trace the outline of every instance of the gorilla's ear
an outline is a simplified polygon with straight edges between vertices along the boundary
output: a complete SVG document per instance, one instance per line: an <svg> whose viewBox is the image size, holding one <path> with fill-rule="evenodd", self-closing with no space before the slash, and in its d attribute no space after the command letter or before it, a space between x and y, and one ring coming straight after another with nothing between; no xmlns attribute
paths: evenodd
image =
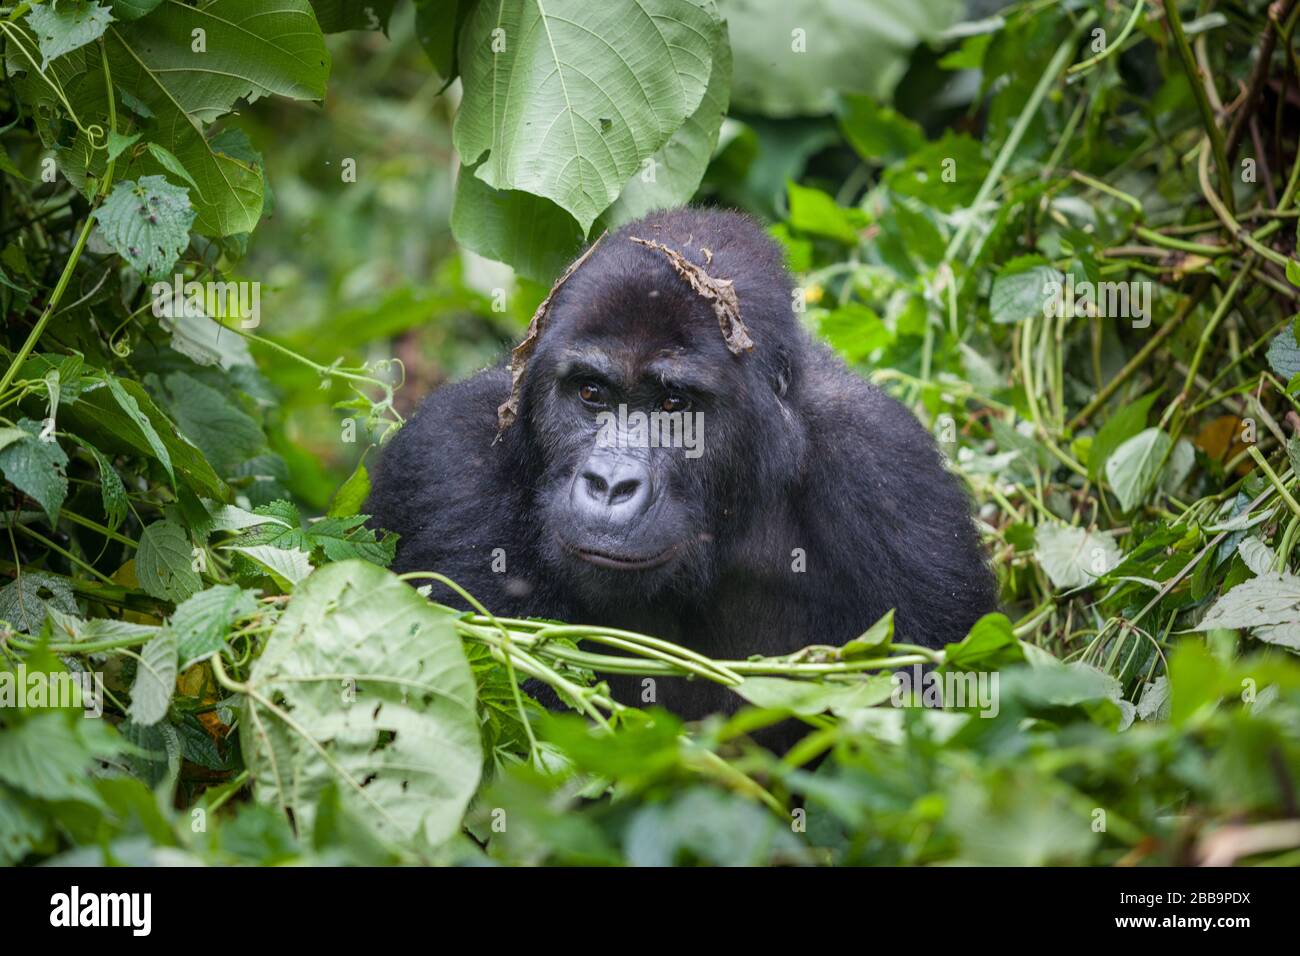
<svg viewBox="0 0 1300 956"><path fill-rule="evenodd" d="M786 347L782 346L777 349L774 370L772 376L772 387L778 398L784 398L789 387L793 373L790 351Z"/></svg>

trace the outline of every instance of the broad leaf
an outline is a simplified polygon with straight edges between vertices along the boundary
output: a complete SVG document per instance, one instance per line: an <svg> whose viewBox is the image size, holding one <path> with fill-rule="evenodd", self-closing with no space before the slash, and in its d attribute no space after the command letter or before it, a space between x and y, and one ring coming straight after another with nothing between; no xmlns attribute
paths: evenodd
<svg viewBox="0 0 1300 956"><path fill-rule="evenodd" d="M711 2L700 0L606 0L598 5L577 0L505 0L477 5L461 32L459 51L464 97L454 125L454 142L466 165L477 167L474 174L497 190L523 190L549 199L573 216L584 232L617 197L644 161L661 148L701 103L711 74L711 53L722 27Z"/></svg>
<svg viewBox="0 0 1300 956"><path fill-rule="evenodd" d="M1165 457L1171 446L1171 440L1168 434L1158 428L1148 428L1119 446L1108 459L1105 466L1106 477L1120 502L1121 508L1125 511L1131 510L1143 501L1154 483Z"/></svg>
<svg viewBox="0 0 1300 956"><path fill-rule="evenodd" d="M156 598L177 602L186 600L203 586L200 577L192 565L192 546L183 528L168 520L162 520L147 526L141 536L135 562L136 574L142 588Z"/></svg>
<svg viewBox="0 0 1300 956"><path fill-rule="evenodd" d="M342 804L380 836L403 845L436 845L458 833L464 811L478 784L482 759L473 680L450 615L431 606L392 574L362 562L343 562L317 570L296 592L251 671L240 727L243 750L258 800L290 812L301 833L311 833L317 801L326 784L336 783Z"/></svg>
<svg viewBox="0 0 1300 956"><path fill-rule="evenodd" d="M138 182L124 181L117 183L108 197L93 214L99 223L99 234L120 255L147 278L156 278L170 274L178 258L182 255L189 243L189 231L195 216L187 190L171 184L161 176L142 176Z"/></svg>

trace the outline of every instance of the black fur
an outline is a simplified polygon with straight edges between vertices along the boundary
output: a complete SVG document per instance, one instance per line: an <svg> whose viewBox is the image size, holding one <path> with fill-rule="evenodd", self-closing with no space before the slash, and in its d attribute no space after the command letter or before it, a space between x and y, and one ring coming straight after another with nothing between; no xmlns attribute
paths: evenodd
<svg viewBox="0 0 1300 956"><path fill-rule="evenodd" d="M382 454L368 508L373 524L400 533L395 570L440 570L497 613L599 624L650 633L724 660L787 653L811 643L843 643L895 608L897 640L936 646L961 638L977 618L995 607L994 586L969 514L969 502L922 426L907 409L854 374L825 346L810 339L792 311L791 283L778 248L753 221L737 213L682 209L652 215L612 233L557 293L525 377L519 417L496 444L497 409L510 393L508 369L497 367L433 393ZM595 439L591 409L576 397L585 355L608 359L609 395L638 408L654 407L665 389L662 375L639 377L645 362L672 360L705 387L693 409L704 413L703 455L687 460L680 449L648 451L632 462L652 492L639 518L604 525L589 510L616 507L578 491ZM755 349L739 356L729 352L711 307L675 272L664 254L629 241L631 236L665 242L717 277L732 279ZM658 702L688 719L736 706L736 695L702 681L659 681ZM666 565L648 570L609 570L574 555L574 538L596 549L638 555L674 548ZM639 680L613 680L615 695L639 704ZM494 550L504 549L505 573L493 571ZM795 570L801 548L807 568Z"/></svg>

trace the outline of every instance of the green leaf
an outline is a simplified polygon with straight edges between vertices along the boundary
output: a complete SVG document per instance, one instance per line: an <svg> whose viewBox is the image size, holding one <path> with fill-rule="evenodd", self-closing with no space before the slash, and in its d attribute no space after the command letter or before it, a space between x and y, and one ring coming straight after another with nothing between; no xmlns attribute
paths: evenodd
<svg viewBox="0 0 1300 956"><path fill-rule="evenodd" d="M861 363L867 361L877 349L888 346L893 339L891 332L877 313L867 306L856 302L849 302L821 316L818 327L820 332L849 363Z"/></svg>
<svg viewBox="0 0 1300 956"><path fill-rule="evenodd" d="M92 456L98 468L102 503L110 530L116 530L125 519L128 509L128 499L126 490L121 478L108 459L95 446L73 434L72 439Z"/></svg>
<svg viewBox="0 0 1300 956"><path fill-rule="evenodd" d="M459 71L456 53L457 38L465 17L477 0L415 0L415 27L416 37L440 77L448 83L455 78Z"/></svg>
<svg viewBox="0 0 1300 956"><path fill-rule="evenodd" d="M800 231L829 238L850 246L856 246L859 240L858 228L867 224L861 212L839 206L831 196L818 189L800 186L792 181L787 184L790 226Z"/></svg>
<svg viewBox="0 0 1300 956"><path fill-rule="evenodd" d="M550 284L579 252L583 243L583 231L573 217L548 199L518 190L497 190L478 178L471 169L462 166L458 173L451 216L451 228L456 241L482 256L509 264L522 276L543 284Z"/></svg>
<svg viewBox="0 0 1300 956"><path fill-rule="evenodd" d="M244 556L253 562L272 578L281 589L288 591L311 574L314 569L309 560L309 553L296 548L282 548L271 545L227 545L222 550L233 551Z"/></svg>
<svg viewBox="0 0 1300 956"><path fill-rule="evenodd" d="M27 23L36 35L44 61L42 71L55 58L93 42L103 35L113 18L109 9L96 2L85 2L81 0L61 0L32 7L27 14Z"/></svg>
<svg viewBox="0 0 1300 956"><path fill-rule="evenodd" d="M920 126L889 107L879 104L873 97L849 94L843 97L843 107L840 117L840 127L845 137L862 158L871 161L893 163L904 159L921 148L926 141Z"/></svg>
<svg viewBox="0 0 1300 956"><path fill-rule="evenodd" d="M1098 577L1116 567L1122 557L1112 533L1056 524L1038 525L1034 535L1035 557L1055 587L1066 590L1089 585Z"/></svg>
<svg viewBox="0 0 1300 956"><path fill-rule="evenodd" d="M1272 340L1267 351L1267 359L1270 366L1278 377L1287 382L1293 377L1300 373L1300 349L1293 329L1287 327Z"/></svg>
<svg viewBox="0 0 1300 956"><path fill-rule="evenodd" d="M1023 256L1008 262L998 273L993 283L989 307L992 320L1000 324L1012 324L1021 322L1031 317L1043 317L1045 307L1052 301L1051 288L1060 289L1065 277L1039 256Z"/></svg>
<svg viewBox="0 0 1300 956"><path fill-rule="evenodd" d="M712 5L694 0L611 0L595 5L578 0L503 0L496 4L477 4L462 31L458 46L464 97L455 121L453 139L465 165L476 167L475 175L497 190L522 190L549 199L573 216L585 233L647 159L660 149L702 102L711 71L711 54L722 27Z"/></svg>
<svg viewBox="0 0 1300 956"><path fill-rule="evenodd" d="M153 454L163 466L174 485L175 476L168 447L160 435L152 419L142 410L138 395L132 394L131 386L139 388L138 384L103 373L101 379L122 411L139 430Z"/></svg>
<svg viewBox="0 0 1300 956"><path fill-rule="evenodd" d="M205 235L226 236L250 232L261 217L263 201L262 174L251 164L221 152L204 135L203 126L232 109L238 100L274 94L297 99L322 99L330 62L320 30L307 0L280 0L270 9L260 0L220 0L199 8L168 0L160 15L112 27L105 38L113 80L157 118L153 140L168 151L198 184L192 199L196 212L195 229ZM146 171L167 169L150 156L141 162ZM203 51L194 50L194 30L202 30Z"/></svg>
<svg viewBox="0 0 1300 956"><path fill-rule="evenodd" d="M158 176L142 176L138 183L125 179L116 185L103 204L92 214L99 223L99 235L124 259L147 278L167 275L190 243L190 226L194 220L194 209L190 205L190 193Z"/></svg>
<svg viewBox="0 0 1300 956"><path fill-rule="evenodd" d="M178 670L176 633L169 628L165 628L143 647L137 666L136 676L131 689L131 702L128 715L136 726L150 726L157 723L165 717L174 691Z"/></svg>
<svg viewBox="0 0 1300 956"><path fill-rule="evenodd" d="M364 456L350 476L338 489L328 509L328 517L346 517L357 515L369 495L371 486L368 472L365 466Z"/></svg>
<svg viewBox="0 0 1300 956"><path fill-rule="evenodd" d="M1119 500L1122 510L1127 512L1142 502L1153 485L1158 474L1166 452L1170 450L1171 440L1168 434L1158 428L1148 428L1126 441L1108 458L1105 468L1106 478Z"/></svg>
<svg viewBox="0 0 1300 956"><path fill-rule="evenodd" d="M404 846L435 846L459 832L464 811L479 782L482 759L473 680L450 615L434 608L394 575L364 562L345 562L321 568L297 589L250 673L240 728L242 748L258 801L290 811L301 833L312 831L317 801L325 784L336 783L342 805L379 836ZM340 683L356 692L341 695Z"/></svg>
<svg viewBox="0 0 1300 956"><path fill-rule="evenodd" d="M1003 613L989 613L978 620L964 639L956 644L949 644L945 649L945 668L951 670L986 670L1022 660L1023 654L1012 630L1010 622Z"/></svg>
<svg viewBox="0 0 1300 956"><path fill-rule="evenodd" d="M1194 630L1207 631L1221 628L1234 630L1249 629L1256 639L1300 651L1300 576L1267 571L1234 587L1217 600Z"/></svg>
<svg viewBox="0 0 1300 956"><path fill-rule="evenodd" d="M266 448L266 438L259 423L239 408L221 392L182 372L172 372L165 380L168 409L183 434L201 450L222 477L231 475L240 463L261 453Z"/></svg>
<svg viewBox="0 0 1300 956"><path fill-rule="evenodd" d="M220 650L225 644L228 631L235 620L252 615L257 609L256 593L229 584L214 586L196 593L178 605L167 626L175 635L180 670L184 670L193 664L207 659Z"/></svg>
<svg viewBox="0 0 1300 956"><path fill-rule="evenodd" d="M684 205L694 196L717 146L721 125L729 104L732 66L730 48L725 33L720 30L712 51L713 64L705 94L698 107L660 150L627 183L618 198L600 218L611 229L655 210Z"/></svg>
<svg viewBox="0 0 1300 956"><path fill-rule="evenodd" d="M131 21L139 19L151 12L158 7L162 0L107 0L115 18L120 21Z"/></svg>
<svg viewBox="0 0 1300 956"><path fill-rule="evenodd" d="M840 653L842 658L864 657L878 655L890 645L894 636L894 609L890 610L860 636L849 641L841 648Z"/></svg>
<svg viewBox="0 0 1300 956"><path fill-rule="evenodd" d="M95 725L94 735L103 734L99 721L77 719L71 723L65 713L45 712L37 714L0 734L0 780L16 789L39 799L54 801L70 800L93 804L99 804L88 771L98 753L86 738L93 732L85 725Z"/></svg>
<svg viewBox="0 0 1300 956"><path fill-rule="evenodd" d="M118 378L98 371L90 380L92 384L81 392L76 402L64 408L63 419L67 430L84 436L107 454L140 454L157 458L169 476L178 475L198 496L225 500L230 491L197 448L179 435L175 426L160 410L138 382Z"/></svg>
<svg viewBox="0 0 1300 956"><path fill-rule="evenodd" d="M9 441L0 450L0 470L11 484L40 504L52 525L56 524L59 510L67 494L68 482L64 471L68 458L56 440L42 440L42 424L23 418L17 423L24 436L15 440L11 430L7 429Z"/></svg>
<svg viewBox="0 0 1300 956"><path fill-rule="evenodd" d="M146 527L141 536L136 556L136 574L142 588L153 597L176 602L184 601L202 588L202 581L192 565L192 546L183 528L165 518Z"/></svg>
<svg viewBox="0 0 1300 956"><path fill-rule="evenodd" d="M1090 480L1097 482L1104 473L1105 463L1119 446L1144 429L1149 411L1159 394L1154 391L1133 402L1125 403L1110 416L1094 438L1088 453L1088 470Z"/></svg>
<svg viewBox="0 0 1300 956"><path fill-rule="evenodd" d="M907 69L913 48L919 43L937 41L942 31L961 20L965 7L961 0L928 0L924 3L864 2L860 0L784 0L778 3L755 4L754 0L718 0L728 27L736 65L735 103L739 109L775 117L821 115L834 111L837 92L865 93L883 101L888 100Z"/></svg>
<svg viewBox="0 0 1300 956"><path fill-rule="evenodd" d="M386 31L396 0L311 0L320 29L326 34L354 30L381 30Z"/></svg>
<svg viewBox="0 0 1300 956"><path fill-rule="evenodd" d="M76 616L79 611L67 579L40 571L28 569L24 571L12 581L0 588L0 620L6 621L22 633L34 634L39 633L45 622L48 609Z"/></svg>
<svg viewBox="0 0 1300 956"><path fill-rule="evenodd" d="M92 215L99 223L98 232L113 249L146 277L153 278L168 275L189 244L189 231L196 215L187 190L172 184L160 176L144 176L137 182L125 180L116 184L108 197Z"/></svg>
<svg viewBox="0 0 1300 956"><path fill-rule="evenodd" d="M890 674L881 674L851 683L836 684L804 681L778 677L758 676L749 677L733 690L752 704L765 708L783 710L802 716L809 716L829 711L840 716L882 703L892 696L894 683Z"/></svg>

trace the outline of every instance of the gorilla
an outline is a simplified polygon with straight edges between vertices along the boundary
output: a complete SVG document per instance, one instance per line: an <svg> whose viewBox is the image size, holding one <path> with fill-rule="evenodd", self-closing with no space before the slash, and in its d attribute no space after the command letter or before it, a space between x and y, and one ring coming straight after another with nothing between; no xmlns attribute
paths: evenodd
<svg viewBox="0 0 1300 956"><path fill-rule="evenodd" d="M597 240L553 288L512 361L435 391L381 455L368 505L372 525L399 533L394 571L436 570L456 581L495 613L609 626L651 634L722 660L790 653L809 644L840 644L858 635L893 608L897 640L937 647L960 638L995 604L995 590L961 485L948 471L931 437L907 409L853 373L798 322L782 252L755 221L735 212L686 208L651 214ZM737 695L704 680L660 679L657 702L687 719L736 709ZM611 691L626 704L639 702L640 678L612 677ZM449 589L434 598L463 607Z"/></svg>

